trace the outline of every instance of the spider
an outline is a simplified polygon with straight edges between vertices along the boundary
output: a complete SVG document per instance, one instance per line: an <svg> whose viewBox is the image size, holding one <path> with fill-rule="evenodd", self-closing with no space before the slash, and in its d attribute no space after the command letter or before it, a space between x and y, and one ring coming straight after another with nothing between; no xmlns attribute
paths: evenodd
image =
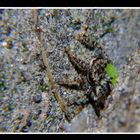
<svg viewBox="0 0 140 140"><path fill-rule="evenodd" d="M108 63L113 63L109 59L105 52L104 52L102 47L98 47L97 51L96 52L96 57L93 57L89 63L79 58L78 57L77 55L70 51L70 48L64 48L64 51L67 55L69 60L74 68L80 76L79 77L81 78L75 78L75 80L73 81L64 79L61 81L56 82L61 86L72 89L79 89L83 91L84 91L84 95L86 96L87 100L81 100L80 104L83 106L89 104L91 104L98 118L102 117L101 116L100 113L105 107L105 102L107 98L111 93L112 89L111 79L107 73L106 73L105 69ZM75 101L75 104L77 104L77 101Z"/></svg>

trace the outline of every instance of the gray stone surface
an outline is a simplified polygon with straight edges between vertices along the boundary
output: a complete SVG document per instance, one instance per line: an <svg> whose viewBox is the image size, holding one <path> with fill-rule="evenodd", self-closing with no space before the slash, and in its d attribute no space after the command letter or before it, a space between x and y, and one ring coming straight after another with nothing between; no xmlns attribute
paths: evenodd
<svg viewBox="0 0 140 140"><path fill-rule="evenodd" d="M29 10L15 9L11 10L1 9L0 12L0 131L3 132L96 132L140 132L140 96L139 92L140 78L140 45L139 41L140 35L140 10L114 9L115 10L91 9L87 10L81 9L51 10L47 9L33 10L27 9ZM88 27L87 34L92 35L98 43L104 46L107 53L119 70L119 78L118 83L112 92L112 96L107 99L107 108L102 113L102 119L99 120L95 114L93 108L89 105L84 108L69 124L66 120L64 114L54 96L51 94L45 67L42 60L41 52L42 48L53 50L49 55L49 65L53 76L53 80L56 81L63 78L66 74L71 78L78 76L69 61L63 50L67 45L74 52L83 59L88 61L93 57L94 52L87 49L75 39L76 34L81 34L85 31L85 27ZM82 92L62 88L56 84L57 91L61 96L64 101L72 100L81 96ZM37 103L33 100L37 97L41 98L41 102ZM36 26L40 33L35 31Z"/></svg>

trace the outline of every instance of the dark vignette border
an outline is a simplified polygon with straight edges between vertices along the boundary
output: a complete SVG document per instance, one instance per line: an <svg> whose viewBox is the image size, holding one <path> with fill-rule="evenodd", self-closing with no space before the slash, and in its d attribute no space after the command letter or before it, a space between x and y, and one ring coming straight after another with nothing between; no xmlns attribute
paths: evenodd
<svg viewBox="0 0 140 140"><path fill-rule="evenodd" d="M0 5L0 7L133 7L137 6L136 7L140 6L139 1L140 0L27 0L29 1L25 0L1 0Z"/></svg>

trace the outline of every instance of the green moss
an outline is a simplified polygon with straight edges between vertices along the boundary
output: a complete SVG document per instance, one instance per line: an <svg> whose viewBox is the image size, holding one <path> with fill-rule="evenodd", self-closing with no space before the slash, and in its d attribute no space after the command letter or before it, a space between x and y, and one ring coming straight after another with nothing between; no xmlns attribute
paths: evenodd
<svg viewBox="0 0 140 140"><path fill-rule="evenodd" d="M46 91L47 91L47 84L44 84L39 86L39 90L43 92Z"/></svg>
<svg viewBox="0 0 140 140"><path fill-rule="evenodd" d="M105 69L108 74L111 78L112 80L111 81L113 86L115 86L117 82L117 80L119 76L118 70L117 69L114 65L109 63L109 65L108 63Z"/></svg>
<svg viewBox="0 0 140 140"><path fill-rule="evenodd" d="M4 79L1 79L0 84L0 91L8 89L7 88L7 84L4 83Z"/></svg>
<svg viewBox="0 0 140 140"><path fill-rule="evenodd" d="M27 46L25 43L22 43L22 48L23 46L22 51L23 52L24 52L28 51Z"/></svg>
<svg viewBox="0 0 140 140"><path fill-rule="evenodd" d="M113 27L111 27L107 29L106 32L107 33L114 33L115 32Z"/></svg>
<svg viewBox="0 0 140 140"><path fill-rule="evenodd" d="M98 27L99 26L95 25L91 28L89 29L94 29L92 30L97 31Z"/></svg>
<svg viewBox="0 0 140 140"><path fill-rule="evenodd" d="M4 87L4 82L2 81L0 81L0 89L3 89Z"/></svg>

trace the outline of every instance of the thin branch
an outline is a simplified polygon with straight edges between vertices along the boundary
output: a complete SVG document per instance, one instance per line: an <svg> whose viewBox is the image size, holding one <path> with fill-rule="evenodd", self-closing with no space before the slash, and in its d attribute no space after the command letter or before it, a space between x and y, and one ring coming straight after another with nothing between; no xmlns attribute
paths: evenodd
<svg viewBox="0 0 140 140"><path fill-rule="evenodd" d="M48 80L51 90L52 94L54 94L54 96L58 102L62 110L65 114L67 117L68 119L68 110L65 104L64 103L64 102L57 91L56 90L55 84L54 84L51 71L49 67L49 65L47 55L47 51L43 51L42 54L42 56L44 64L45 65L47 70L47 74L49 81Z"/></svg>

